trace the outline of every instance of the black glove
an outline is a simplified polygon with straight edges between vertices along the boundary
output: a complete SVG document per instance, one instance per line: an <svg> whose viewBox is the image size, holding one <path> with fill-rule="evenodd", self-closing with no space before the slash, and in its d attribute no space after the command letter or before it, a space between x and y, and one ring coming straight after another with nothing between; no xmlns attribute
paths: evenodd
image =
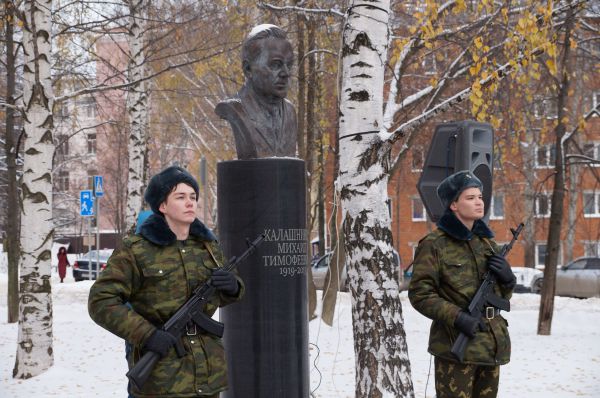
<svg viewBox="0 0 600 398"><path fill-rule="evenodd" d="M229 296L234 296L238 293L239 289L238 281L233 273L222 269L218 269L212 273L212 285L218 290Z"/></svg>
<svg viewBox="0 0 600 398"><path fill-rule="evenodd" d="M169 349L177 343L177 339L169 333L159 329L157 329L147 340L143 348L147 351L151 351L159 354L161 358L167 355Z"/></svg>
<svg viewBox="0 0 600 398"><path fill-rule="evenodd" d="M488 260L487 264L490 271L494 273L499 283L503 285L514 285L516 282L516 278L511 269L509 264L505 258L498 254L493 254Z"/></svg>
<svg viewBox="0 0 600 398"><path fill-rule="evenodd" d="M464 311L460 311L454 323L455 328L464 333L471 338L474 338L477 328L481 331L485 330L483 322L479 319L473 317Z"/></svg>

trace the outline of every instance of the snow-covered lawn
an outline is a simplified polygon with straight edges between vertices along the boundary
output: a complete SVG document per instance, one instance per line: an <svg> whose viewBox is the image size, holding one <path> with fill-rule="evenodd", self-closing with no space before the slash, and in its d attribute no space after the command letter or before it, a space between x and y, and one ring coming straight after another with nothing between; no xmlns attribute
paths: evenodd
<svg viewBox="0 0 600 398"><path fill-rule="evenodd" d="M539 296L531 294L516 294L511 302L512 312L505 314L509 322L513 346L512 362L501 369L500 398L541 398L600 397L600 298L584 300L556 297L552 336L536 336ZM123 341L93 323L87 313L87 295L92 282L86 281L75 283L70 277L61 285L53 276L55 366L47 372L30 380L13 380L12 375L16 350L17 324L6 324L6 274L0 274L0 369L0 398L59 397L126 397L126 370ZM350 296L340 292L335 325L330 327L314 319L310 324L310 369L311 387L316 398L354 397L354 358L351 323ZM430 362L426 348L430 321L413 311L404 291L401 295L416 397L434 397L433 372L430 376L426 393Z"/></svg>

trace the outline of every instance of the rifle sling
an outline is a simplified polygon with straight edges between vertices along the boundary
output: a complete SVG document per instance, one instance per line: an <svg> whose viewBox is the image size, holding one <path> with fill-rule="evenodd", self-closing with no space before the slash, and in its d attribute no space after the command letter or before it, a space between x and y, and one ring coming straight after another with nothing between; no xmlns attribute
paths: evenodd
<svg viewBox="0 0 600 398"><path fill-rule="evenodd" d="M220 265L206 241L203 241L203 243L205 247L209 253L210 256L214 262L217 266L217 267L221 268L221 265Z"/></svg>

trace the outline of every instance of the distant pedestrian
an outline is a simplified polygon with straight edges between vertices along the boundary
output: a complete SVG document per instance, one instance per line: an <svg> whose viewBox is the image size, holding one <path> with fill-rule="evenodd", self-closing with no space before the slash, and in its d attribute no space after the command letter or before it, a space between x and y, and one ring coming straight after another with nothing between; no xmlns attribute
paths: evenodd
<svg viewBox="0 0 600 398"><path fill-rule="evenodd" d="M428 351L435 357L435 385L437 398L493 398L497 396L499 381L499 365L509 363L511 348L507 322L495 307L487 307L483 318L477 319L465 311L482 282L484 274L489 270L495 275L498 283L494 288L495 294L506 299L511 297L516 281L509 264L499 253L499 247L492 239L494 234L482 220L484 213L484 204L482 198L482 182L470 171L461 171L448 177L440 183L437 193L446 210L437 224L438 229L430 233L420 241L415 253L412 279L409 286L408 296L414 308L427 317L433 320L430 331ZM450 351L461 331L470 337L462 363L458 361Z"/></svg>
<svg viewBox="0 0 600 398"><path fill-rule="evenodd" d="M68 265L70 268L70 264L67 256L67 252L65 247L60 247L57 255L58 259L58 271L60 279L60 282L63 283L63 281L66 276L66 269Z"/></svg>

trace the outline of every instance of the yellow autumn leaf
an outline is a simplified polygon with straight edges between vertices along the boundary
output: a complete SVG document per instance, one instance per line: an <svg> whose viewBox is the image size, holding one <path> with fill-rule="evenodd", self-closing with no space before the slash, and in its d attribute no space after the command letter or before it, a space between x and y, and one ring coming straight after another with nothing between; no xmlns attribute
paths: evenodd
<svg viewBox="0 0 600 398"><path fill-rule="evenodd" d="M570 48L572 49L576 49L577 47L577 43L574 39L570 38Z"/></svg>
<svg viewBox="0 0 600 398"><path fill-rule="evenodd" d="M476 98L474 98L471 99L471 102L478 107L482 107L480 106L483 105L483 99L474 97Z"/></svg>
<svg viewBox="0 0 600 398"><path fill-rule="evenodd" d="M546 65L548 68L551 74L555 75L556 73L556 67L555 63L553 59L550 59L546 60Z"/></svg>

